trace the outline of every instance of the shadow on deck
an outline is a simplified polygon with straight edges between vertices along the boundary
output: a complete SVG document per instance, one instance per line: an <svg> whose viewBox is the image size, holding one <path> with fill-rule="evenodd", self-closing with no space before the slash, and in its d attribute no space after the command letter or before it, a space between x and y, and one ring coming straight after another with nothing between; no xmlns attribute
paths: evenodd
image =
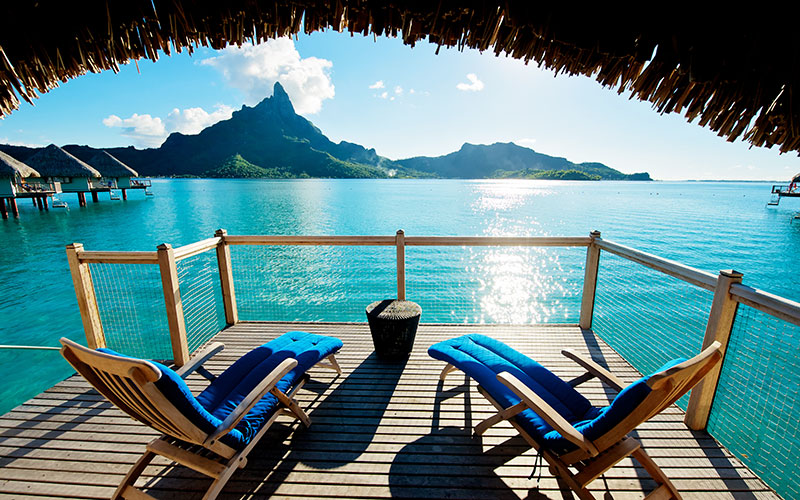
<svg viewBox="0 0 800 500"><path fill-rule="evenodd" d="M274 426L250 455L248 467L236 473L221 498L279 497L284 498L572 498L570 491L558 484L545 468L539 480L529 479L536 455L508 424L495 426L479 439L471 437L471 427L494 411L463 374L453 374L442 384L437 378L443 364L427 356L426 347L441 340L466 333L480 332L499 339L539 361L565 379L581 374L579 369L560 354L561 348L571 348L590 356L629 383L640 375L591 331L572 326L421 325L412 355L406 363L387 363L375 358L367 325L362 324L241 323L218 334L214 340L224 342L227 348L206 366L217 374L248 350L292 329L338 336L345 346L337 357L344 372L340 377L327 370L311 370L312 380L298 395L299 402L308 409L313 425L307 429L289 421ZM155 432L125 416L74 375L0 418L0 498L108 498ZM778 498L761 480L706 433L690 431L682 422L683 412L674 406L638 428L637 437L686 498ZM200 498L210 480L183 467L168 467L165 461L149 466L142 478L156 498ZM655 487L646 472L628 459L606 473L605 478L591 483L598 498L640 498ZM606 404L613 394L595 380L582 385L581 390L595 405ZM188 382L195 394L204 388L203 379L193 375Z"/></svg>

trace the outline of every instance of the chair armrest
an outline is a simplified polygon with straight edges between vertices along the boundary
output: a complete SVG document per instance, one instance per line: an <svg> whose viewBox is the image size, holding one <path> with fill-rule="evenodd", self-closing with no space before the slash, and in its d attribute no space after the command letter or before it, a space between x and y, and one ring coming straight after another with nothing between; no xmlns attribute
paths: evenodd
<svg viewBox="0 0 800 500"><path fill-rule="evenodd" d="M559 432L564 438L592 456L596 456L599 452L595 445L576 429L560 414L539 396L512 374L508 372L502 372L496 376L500 382L507 386L529 407L555 430Z"/></svg>
<svg viewBox="0 0 800 500"><path fill-rule="evenodd" d="M206 440L206 444L212 444L220 437L230 432L249 411L289 372L297 366L298 362L295 358L288 358L283 361L266 377L254 388L250 392L239 404L225 419Z"/></svg>
<svg viewBox="0 0 800 500"><path fill-rule="evenodd" d="M187 377L201 366L212 357L224 349L224 344L219 342L211 344L195 356L186 364L177 370L175 371L180 377L185 379Z"/></svg>
<svg viewBox="0 0 800 500"><path fill-rule="evenodd" d="M568 358L574 361L585 369L586 369L588 373L598 378L609 386L618 391L623 390L626 386L620 379L604 368L592 360L582 356L574 351L570 350L562 350L562 354Z"/></svg>

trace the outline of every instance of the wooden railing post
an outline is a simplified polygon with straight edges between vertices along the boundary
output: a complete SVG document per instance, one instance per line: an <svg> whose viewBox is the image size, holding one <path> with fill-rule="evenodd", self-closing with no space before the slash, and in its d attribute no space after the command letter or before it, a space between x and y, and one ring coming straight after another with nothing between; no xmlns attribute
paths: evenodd
<svg viewBox="0 0 800 500"><path fill-rule="evenodd" d="M66 246L68 262L76 294L79 309L88 345L92 349L106 347L106 344L89 265L81 261L77 253L84 250L83 244L74 243Z"/></svg>
<svg viewBox="0 0 800 500"><path fill-rule="evenodd" d="M704 430L707 425L714 397L716 392L727 347L739 303L730 294L731 284L742 282L743 275L733 270L724 270L719 273L702 347L703 350L716 340L722 344L722 361L713 369L692 389L684 421L692 430Z"/></svg>
<svg viewBox="0 0 800 500"><path fill-rule="evenodd" d="M189 359L189 355L186 329L178 278L176 262L172 246L168 244L161 244L157 251L165 303L174 362L178 366L183 366Z"/></svg>
<svg viewBox="0 0 800 500"><path fill-rule="evenodd" d="M406 296L405 269L405 240L404 231L401 229L396 232L397 265L397 300L405 300Z"/></svg>
<svg viewBox="0 0 800 500"><path fill-rule="evenodd" d="M226 243L225 238L227 231L223 229L220 229L215 232L215 236L221 239L216 250L219 269L219 274L225 313L226 322L229 326L238 323L238 313L235 295L231 261L230 246Z"/></svg>
<svg viewBox="0 0 800 500"><path fill-rule="evenodd" d="M601 235L600 231L594 231L590 232L590 237L591 241L587 248L586 261L579 324L580 328L585 329L591 329L593 317L597 280L599 267L600 249L595 243L595 239L599 239Z"/></svg>

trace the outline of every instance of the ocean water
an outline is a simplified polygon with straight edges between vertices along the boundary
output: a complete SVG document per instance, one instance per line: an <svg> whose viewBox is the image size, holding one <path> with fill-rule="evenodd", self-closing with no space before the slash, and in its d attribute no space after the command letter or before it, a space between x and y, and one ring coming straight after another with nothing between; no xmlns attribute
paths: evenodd
<svg viewBox="0 0 800 500"><path fill-rule="evenodd" d="M791 219L800 209L800 199L783 199L780 207L767 207L771 184L760 183L395 180L153 180L154 198L132 191L127 202L102 200L79 209L75 195L62 195L72 208L43 212L21 202L21 219L0 221L0 344L55 346L62 335L83 342L84 336L64 250L69 242L82 242L87 250L152 250L163 241L178 246L212 236L216 229L225 228L231 234L390 235L402 227L407 235L584 236L596 228L605 238L712 272L732 268L744 273L744 283L800 301L800 274L796 270L800 249L800 222ZM452 248L407 247L407 297L423 305L423 322L577 323L586 249ZM363 321L366 303L395 295L395 260L393 247L233 247L234 276L241 320ZM155 333L165 330L156 266L93 267L101 301L101 312L108 337L129 338L130 354L149 354L136 351ZM670 343L692 349L702 335L708 297L695 289L678 295L665 285L642 285L647 276L609 256L601 258L600 289L605 295L596 312L597 324L605 329L606 318L627 317L634 289L645 292L640 306L658 310L658 300L643 302L657 293L671 301L672 322L682 325L685 339ZM4 372L0 392L0 414L71 374L71 369L56 351L0 350L0 364ZM187 320L194 345L221 326L221 310L215 299L213 256L202 256L179 266L182 288L186 282ZM636 339L636 320L617 330ZM148 352L152 357L168 356L168 349ZM783 368L800 370L792 356ZM642 366L661 361L642 358Z"/></svg>
<svg viewBox="0 0 800 500"><path fill-rule="evenodd" d="M211 236L217 228L226 228L230 234L391 235L400 227L409 235L585 235L598 228L605 238L712 272L731 267L744 273L746 283L796 300L800 299L800 273L796 273L796 256L800 254L800 222L791 222L800 200L784 199L779 207L766 207L770 183L489 181L421 180L153 180L154 198L133 191L126 202L102 200L79 209L74 195L62 195L72 208L41 212L21 202L21 219L0 221L3 251L0 255L0 344L58 346L58 338L84 339L64 249L69 242L82 242L87 250L152 250L163 241L178 246ZM414 247L407 250L409 297L421 301L427 322L577 322L584 249L475 249ZM262 247L235 247L232 256L242 319L361 321L365 303L394 294L394 249L390 248L266 249ZM0 364L6 372L0 390L0 411L5 411L67 376L71 371L56 351L0 350ZM138 311L139 323L146 330L158 314L157 306L152 313Z"/></svg>

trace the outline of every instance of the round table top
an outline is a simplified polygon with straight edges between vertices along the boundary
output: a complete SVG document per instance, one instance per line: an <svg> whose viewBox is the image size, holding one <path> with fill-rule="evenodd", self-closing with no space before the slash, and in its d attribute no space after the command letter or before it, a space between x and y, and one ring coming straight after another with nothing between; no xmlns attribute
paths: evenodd
<svg viewBox="0 0 800 500"><path fill-rule="evenodd" d="M415 302L404 300L385 299L387 300L377 301L372 303L366 308L366 312L369 317L376 317L382 319L395 320L406 319L421 315L421 307Z"/></svg>

